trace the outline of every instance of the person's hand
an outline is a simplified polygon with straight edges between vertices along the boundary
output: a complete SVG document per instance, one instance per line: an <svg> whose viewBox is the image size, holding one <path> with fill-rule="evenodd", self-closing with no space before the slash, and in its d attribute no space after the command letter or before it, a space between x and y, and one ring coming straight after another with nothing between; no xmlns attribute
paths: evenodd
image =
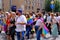
<svg viewBox="0 0 60 40"><path fill-rule="evenodd" d="M17 24L25 25L27 23L21 22L23 23L19 23Z"/></svg>
<svg viewBox="0 0 60 40"><path fill-rule="evenodd" d="M41 30L42 27L40 26L38 30Z"/></svg>
<svg viewBox="0 0 60 40"><path fill-rule="evenodd" d="M21 23L15 23L15 25L19 24Z"/></svg>

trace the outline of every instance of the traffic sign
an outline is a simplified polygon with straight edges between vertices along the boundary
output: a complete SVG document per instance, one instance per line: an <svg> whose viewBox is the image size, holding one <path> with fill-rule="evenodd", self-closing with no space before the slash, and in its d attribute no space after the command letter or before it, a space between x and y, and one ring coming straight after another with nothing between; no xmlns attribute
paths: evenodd
<svg viewBox="0 0 60 40"><path fill-rule="evenodd" d="M53 4L51 4L50 7L52 9L54 9L55 5Z"/></svg>

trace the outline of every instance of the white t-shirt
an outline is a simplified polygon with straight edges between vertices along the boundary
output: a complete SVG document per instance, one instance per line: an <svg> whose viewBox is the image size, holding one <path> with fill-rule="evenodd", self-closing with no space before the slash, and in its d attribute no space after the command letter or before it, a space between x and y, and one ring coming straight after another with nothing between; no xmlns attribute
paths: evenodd
<svg viewBox="0 0 60 40"><path fill-rule="evenodd" d="M44 15L43 17L45 20L46 16L46 15Z"/></svg>
<svg viewBox="0 0 60 40"><path fill-rule="evenodd" d="M53 20L52 18L52 21L54 24L57 23L57 20L55 16Z"/></svg>
<svg viewBox="0 0 60 40"><path fill-rule="evenodd" d="M50 22L51 22L51 16L48 16L47 19L47 23Z"/></svg>
<svg viewBox="0 0 60 40"><path fill-rule="evenodd" d="M41 26L42 22L42 20L38 19L35 25L37 26Z"/></svg>
<svg viewBox="0 0 60 40"><path fill-rule="evenodd" d="M16 24L16 31L19 32L26 31L26 25ZM21 15L21 16L17 18L16 23L23 23L21 22L27 23L26 17L23 15Z"/></svg>
<svg viewBox="0 0 60 40"><path fill-rule="evenodd" d="M33 18L35 18L35 14L33 14Z"/></svg>
<svg viewBox="0 0 60 40"><path fill-rule="evenodd" d="M58 23L59 19L58 17L54 17Z"/></svg>
<svg viewBox="0 0 60 40"><path fill-rule="evenodd" d="M58 22L59 24L60 16L57 17Z"/></svg>

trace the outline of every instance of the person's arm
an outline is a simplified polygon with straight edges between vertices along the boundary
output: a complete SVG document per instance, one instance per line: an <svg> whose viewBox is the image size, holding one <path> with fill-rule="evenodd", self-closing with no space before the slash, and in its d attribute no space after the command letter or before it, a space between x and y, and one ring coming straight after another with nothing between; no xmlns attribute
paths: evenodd
<svg viewBox="0 0 60 40"><path fill-rule="evenodd" d="M27 21L25 16L23 16L19 19L21 20L15 24L26 25L27 23Z"/></svg>
<svg viewBox="0 0 60 40"><path fill-rule="evenodd" d="M41 30L42 28L42 26L40 26L38 30Z"/></svg>
<svg viewBox="0 0 60 40"><path fill-rule="evenodd" d="M24 22L20 23L18 23L16 24L26 25L26 23L22 23Z"/></svg>
<svg viewBox="0 0 60 40"><path fill-rule="evenodd" d="M39 28L39 30L43 28L44 24L42 21Z"/></svg>

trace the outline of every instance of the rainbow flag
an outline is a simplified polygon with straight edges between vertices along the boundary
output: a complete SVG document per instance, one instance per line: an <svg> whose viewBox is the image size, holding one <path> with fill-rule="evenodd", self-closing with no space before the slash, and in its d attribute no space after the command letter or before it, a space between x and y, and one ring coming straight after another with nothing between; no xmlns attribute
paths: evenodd
<svg viewBox="0 0 60 40"><path fill-rule="evenodd" d="M47 27L46 26L45 24L42 31L42 34L45 36L48 32L49 34L49 31Z"/></svg>
<svg viewBox="0 0 60 40"><path fill-rule="evenodd" d="M28 18L27 21L28 24L32 24L33 23L33 19L32 18Z"/></svg>
<svg viewBox="0 0 60 40"><path fill-rule="evenodd" d="M41 20L43 22L44 26L42 30L42 34L45 36L48 32L49 34L49 31L45 24L44 23L44 19L42 17Z"/></svg>

